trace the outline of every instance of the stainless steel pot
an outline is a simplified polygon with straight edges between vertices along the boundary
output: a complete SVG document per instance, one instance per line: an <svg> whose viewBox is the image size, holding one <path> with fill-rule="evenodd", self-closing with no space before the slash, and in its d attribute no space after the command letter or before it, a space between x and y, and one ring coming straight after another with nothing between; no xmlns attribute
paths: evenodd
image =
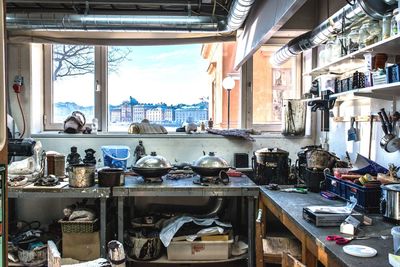
<svg viewBox="0 0 400 267"><path fill-rule="evenodd" d="M159 156L155 153L157 152L151 152L151 155L146 156L137 161L135 165L133 167L132 165L132 170L136 173L146 178L155 178L160 177L166 174L171 170L172 166L169 161L164 158L165 157Z"/></svg>
<svg viewBox="0 0 400 267"><path fill-rule="evenodd" d="M381 185L382 193L381 202L380 204L381 212L384 218L397 223L400 222L400 184L389 184L385 185Z"/></svg>
<svg viewBox="0 0 400 267"><path fill-rule="evenodd" d="M78 164L70 166L69 171L69 186L72 187L82 188L94 186L95 182L94 183L95 169L95 165L91 164Z"/></svg>
<svg viewBox="0 0 400 267"><path fill-rule="evenodd" d="M340 159L328 151L321 149L314 149L306 152L307 166L307 168L315 170L324 170L325 168L329 168L329 169L333 168L335 164L335 163Z"/></svg>
<svg viewBox="0 0 400 267"><path fill-rule="evenodd" d="M216 156L214 152L209 152L209 154L203 156L196 161L191 167L194 172L202 176L209 177L219 176L220 171L225 171L229 170L230 167L226 160L220 157Z"/></svg>

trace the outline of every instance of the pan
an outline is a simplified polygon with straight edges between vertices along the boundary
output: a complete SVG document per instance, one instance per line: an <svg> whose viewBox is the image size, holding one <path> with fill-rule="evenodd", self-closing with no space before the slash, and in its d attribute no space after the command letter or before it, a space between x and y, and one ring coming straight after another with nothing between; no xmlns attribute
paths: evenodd
<svg viewBox="0 0 400 267"><path fill-rule="evenodd" d="M390 122L388 117L384 109L381 109L381 110L378 114L381 120L382 125L382 129L385 135L381 138L380 145L386 152L391 153L395 152L400 149L400 140L397 136L393 134L393 127L391 122Z"/></svg>
<svg viewBox="0 0 400 267"><path fill-rule="evenodd" d="M148 178L156 178L161 177L167 174L171 169L172 168L148 168L132 167L132 170L143 177Z"/></svg>

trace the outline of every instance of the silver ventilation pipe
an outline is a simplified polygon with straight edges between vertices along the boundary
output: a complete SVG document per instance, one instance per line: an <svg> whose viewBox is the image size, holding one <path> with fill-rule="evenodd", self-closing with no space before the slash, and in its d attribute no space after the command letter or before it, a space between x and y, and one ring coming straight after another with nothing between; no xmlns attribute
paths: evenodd
<svg viewBox="0 0 400 267"><path fill-rule="evenodd" d="M7 14L6 19L6 24L7 30L58 31L114 31L137 32L150 32L155 31L167 32L226 33L235 31L243 24L255 0L234 0L226 18L218 19L212 16L191 16L193 15L181 16L141 15L85 15L65 14L55 13L51 14L45 13L19 13Z"/></svg>
<svg viewBox="0 0 400 267"><path fill-rule="evenodd" d="M284 63L292 57L297 55L304 51L315 47L327 41L330 37L339 32L344 28L348 27L360 19L366 16L376 19L381 19L386 12L391 8L384 3L377 0L357 0L353 5L347 4L344 8L340 10L313 30L297 37L292 40L278 51L274 53L271 60L274 65L280 65ZM342 25L344 20L346 24ZM343 16L346 18L343 20Z"/></svg>

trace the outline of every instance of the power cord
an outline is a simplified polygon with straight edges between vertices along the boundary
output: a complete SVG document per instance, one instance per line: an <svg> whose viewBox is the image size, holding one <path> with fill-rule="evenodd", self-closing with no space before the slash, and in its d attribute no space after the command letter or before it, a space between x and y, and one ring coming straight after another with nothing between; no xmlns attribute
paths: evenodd
<svg viewBox="0 0 400 267"><path fill-rule="evenodd" d="M19 137L21 138L24 136L26 128L26 124L25 115L23 110L21 101L19 96L23 89L24 82L22 76L17 75L14 79L13 89L16 94L19 107L21 112L23 123L23 127L22 132L21 132Z"/></svg>

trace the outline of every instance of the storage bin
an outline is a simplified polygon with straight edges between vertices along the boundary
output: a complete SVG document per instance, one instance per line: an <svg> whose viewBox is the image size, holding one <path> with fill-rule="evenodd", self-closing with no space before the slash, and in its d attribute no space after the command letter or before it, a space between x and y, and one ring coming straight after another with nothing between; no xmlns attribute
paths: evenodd
<svg viewBox="0 0 400 267"><path fill-rule="evenodd" d="M175 261L183 260L181 261L188 260L224 260L228 259L231 255L231 248L233 240L227 241L195 241L191 242L187 241L172 241L167 248L167 254L168 260L177 260Z"/></svg>
<svg viewBox="0 0 400 267"><path fill-rule="evenodd" d="M399 82L400 80L400 66L397 64L390 66L386 68L386 82L389 83Z"/></svg>
<svg viewBox="0 0 400 267"><path fill-rule="evenodd" d="M98 219L96 219L92 221L70 221L58 220L61 225L62 233L91 233L97 231L99 227L98 226Z"/></svg>
<svg viewBox="0 0 400 267"><path fill-rule="evenodd" d="M334 194L340 198L349 201L353 197L357 199L356 209L368 213L379 213L380 209L380 205L381 191L380 187L374 188L368 188L345 180L339 179L326 173L325 178L326 190Z"/></svg>
<svg viewBox="0 0 400 267"><path fill-rule="evenodd" d="M127 165L127 161L130 157L130 148L127 146L109 145L111 146L102 146L101 149L103 153L103 156L104 166L107 166L111 168L121 168L125 170L126 170Z"/></svg>

